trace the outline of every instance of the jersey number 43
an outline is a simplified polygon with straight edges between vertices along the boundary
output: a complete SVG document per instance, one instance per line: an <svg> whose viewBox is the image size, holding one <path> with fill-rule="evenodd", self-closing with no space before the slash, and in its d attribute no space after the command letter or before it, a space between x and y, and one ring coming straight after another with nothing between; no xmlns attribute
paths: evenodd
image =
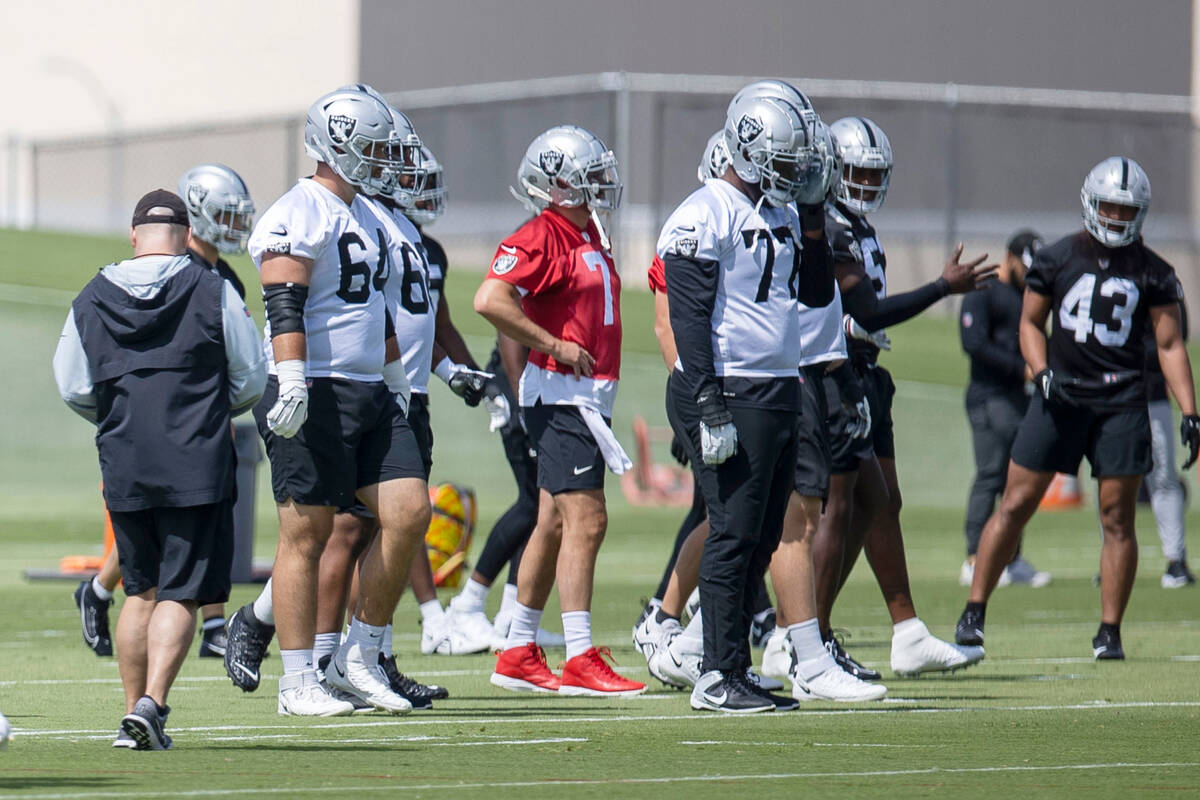
<svg viewBox="0 0 1200 800"><path fill-rule="evenodd" d="M1092 319L1092 306L1096 288L1097 276L1093 274L1085 274L1079 278L1062 299L1059 310L1059 323L1064 330L1073 331L1075 342L1085 343L1091 334L1102 346L1122 347L1131 335L1133 317L1140 295L1137 285L1129 279L1120 277L1109 277L1100 284L1099 292L1102 297L1110 298L1119 296L1122 300L1112 305L1110 320Z"/></svg>

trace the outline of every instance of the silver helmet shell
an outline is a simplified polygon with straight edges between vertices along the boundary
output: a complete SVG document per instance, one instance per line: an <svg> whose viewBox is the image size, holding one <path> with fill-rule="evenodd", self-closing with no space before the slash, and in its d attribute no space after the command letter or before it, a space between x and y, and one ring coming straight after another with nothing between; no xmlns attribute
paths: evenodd
<svg viewBox="0 0 1200 800"><path fill-rule="evenodd" d="M835 198L850 210L860 215L874 212L882 206L886 195L894 162L890 142L882 129L873 121L864 117L844 117L834 122L830 127L837 158L841 166L839 179L834 187ZM863 183L861 173L863 169L881 170L884 174L878 186ZM862 199L869 194L871 199Z"/></svg>
<svg viewBox="0 0 1200 800"><path fill-rule="evenodd" d="M728 107L724 132L725 143L731 158L731 165L741 180L760 189L765 199L774 206L781 207L796 200L804 190L804 182L815 154L812 137L812 126L797 106L787 100L772 96L751 96L736 96Z"/></svg>
<svg viewBox="0 0 1200 800"><path fill-rule="evenodd" d="M447 194L443 177L444 168L427 146L422 145L421 150L422 159L420 166L424 173L423 189L415 197L411 206L406 211L407 216L417 225L427 225L433 223L444 213Z"/></svg>
<svg viewBox="0 0 1200 800"><path fill-rule="evenodd" d="M397 177L420 163L420 141L407 118L401 115L399 121L378 93L362 85L353 85L326 94L313 103L308 112L305 129L305 147L309 156L328 165L339 177L368 195L391 195L398 184ZM420 185L406 187L409 192L419 191Z"/></svg>
<svg viewBox="0 0 1200 800"><path fill-rule="evenodd" d="M196 166L188 170L178 182L179 195L187 207L192 234L199 239L212 245L222 254L234 254L243 252L253 227L255 208L247 187L242 179L234 170L221 164L211 163Z"/></svg>
<svg viewBox="0 0 1200 800"><path fill-rule="evenodd" d="M714 133L709 139L706 145L703 157L697 169L697 178L702 183L711 178L720 178L728 167L730 163L730 157L724 141L724 129Z"/></svg>
<svg viewBox="0 0 1200 800"><path fill-rule="evenodd" d="M615 156L597 136L578 126L565 125L554 127L537 136L529 146L520 163L517 176L521 189L539 209L550 203L566 207L586 206L593 210L611 211L619 206L623 188L620 181Z"/></svg>
<svg viewBox="0 0 1200 800"><path fill-rule="evenodd" d="M1151 196L1151 186L1147 175L1135 160L1124 157L1112 156L1099 163L1088 173L1081 190L1082 213L1085 228L1098 242L1107 247L1114 248L1131 244L1140 237L1143 223L1147 214ZM1133 220L1123 221L1100 216L1099 204L1104 202L1137 208Z"/></svg>

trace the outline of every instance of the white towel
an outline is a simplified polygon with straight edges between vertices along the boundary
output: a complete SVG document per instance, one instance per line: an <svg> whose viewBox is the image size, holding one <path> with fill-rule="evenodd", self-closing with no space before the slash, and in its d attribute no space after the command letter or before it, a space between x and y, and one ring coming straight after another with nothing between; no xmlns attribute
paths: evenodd
<svg viewBox="0 0 1200 800"><path fill-rule="evenodd" d="M592 434L600 449L606 464L613 473L620 475L632 468L633 464L599 411L589 406L579 405L578 408L582 417Z"/></svg>

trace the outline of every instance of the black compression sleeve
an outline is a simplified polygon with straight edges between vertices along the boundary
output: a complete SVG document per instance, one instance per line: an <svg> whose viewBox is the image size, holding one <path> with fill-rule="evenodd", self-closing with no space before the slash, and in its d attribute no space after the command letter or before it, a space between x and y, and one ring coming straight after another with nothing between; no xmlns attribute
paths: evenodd
<svg viewBox="0 0 1200 800"><path fill-rule="evenodd" d="M798 276L797 298L801 303L810 308L824 307L830 304L834 297L834 261L828 240L823 236L818 240L802 235L802 258L801 269Z"/></svg>
<svg viewBox="0 0 1200 800"><path fill-rule="evenodd" d="M941 278L908 292L879 299L868 281L861 281L850 290L843 294L843 306L863 328L872 333L907 320L919 314L934 303L949 294L949 287L945 279Z"/></svg>
<svg viewBox="0 0 1200 800"><path fill-rule="evenodd" d="M303 313L309 290L307 286L290 283L263 285L263 297L272 337L287 333L305 333Z"/></svg>
<svg viewBox="0 0 1200 800"><path fill-rule="evenodd" d="M716 386L712 339L711 319L715 304L719 271L715 261L701 261L669 253L664 260L669 306L669 314L678 354L693 397L697 396L702 388L711 389Z"/></svg>

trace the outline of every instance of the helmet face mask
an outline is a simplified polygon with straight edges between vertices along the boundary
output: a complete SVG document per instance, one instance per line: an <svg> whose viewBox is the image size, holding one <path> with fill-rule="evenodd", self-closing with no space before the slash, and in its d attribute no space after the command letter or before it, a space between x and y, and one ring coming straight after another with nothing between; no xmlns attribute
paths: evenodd
<svg viewBox="0 0 1200 800"><path fill-rule="evenodd" d="M1132 243L1140 237L1143 223L1147 214L1151 196L1150 183L1144 171L1134 160L1122 157L1109 157L1090 171L1080 192L1085 229L1102 245L1111 248L1121 247Z"/></svg>
<svg viewBox="0 0 1200 800"><path fill-rule="evenodd" d="M887 193L894 161L889 139L876 123L864 117L844 117L835 122L829 127L841 166L840 179L834 187L834 196L845 207L860 215L874 212L882 206Z"/></svg>
<svg viewBox="0 0 1200 800"><path fill-rule="evenodd" d="M219 164L204 164L191 169L179 180L179 194L187 206L192 233L198 239L214 246L221 254L234 254L243 252L253 227L255 208L244 182L232 169Z"/></svg>
<svg viewBox="0 0 1200 800"><path fill-rule="evenodd" d="M423 188L415 197L411 206L406 212L410 219L418 225L427 225L433 223L444 213L447 194L443 179L443 167L430 150L423 145L421 149L422 160L421 167L424 172Z"/></svg>
<svg viewBox="0 0 1200 800"><path fill-rule="evenodd" d="M612 211L619 207L623 190L615 155L593 134L579 127L570 125L551 128L534 139L527 149L518 169L518 183L532 205L539 210L551 204L567 208L586 207L593 211Z"/></svg>

